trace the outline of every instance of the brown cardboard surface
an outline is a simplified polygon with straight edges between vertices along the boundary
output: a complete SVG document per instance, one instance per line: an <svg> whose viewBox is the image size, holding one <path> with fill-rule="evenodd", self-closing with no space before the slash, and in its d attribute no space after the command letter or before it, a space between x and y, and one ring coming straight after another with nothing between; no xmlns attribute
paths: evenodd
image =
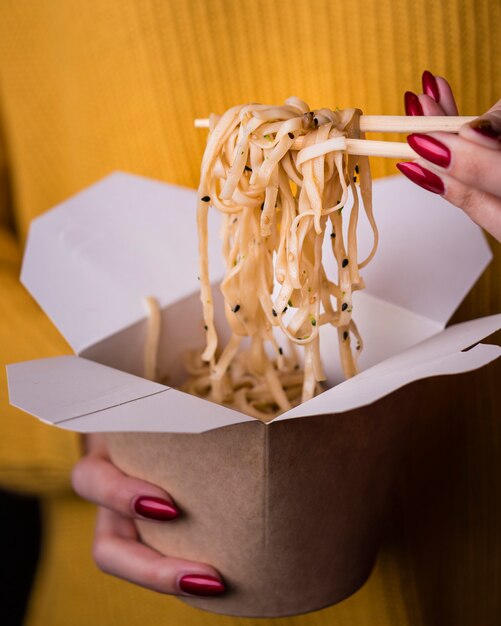
<svg viewBox="0 0 501 626"><path fill-rule="evenodd" d="M318 609L339 601L355 591L364 583L372 568L378 548L386 504L405 445L405 435L413 386L399 391L369 407L342 414L319 416L264 425L258 421L230 426L199 434L135 433L109 433L107 437L113 461L126 472L160 485L170 493L184 515L168 525L140 520L138 527L143 541L163 553L212 564L224 578L229 591L220 598L181 598L193 606L215 612L240 616L271 617L298 614Z"/></svg>

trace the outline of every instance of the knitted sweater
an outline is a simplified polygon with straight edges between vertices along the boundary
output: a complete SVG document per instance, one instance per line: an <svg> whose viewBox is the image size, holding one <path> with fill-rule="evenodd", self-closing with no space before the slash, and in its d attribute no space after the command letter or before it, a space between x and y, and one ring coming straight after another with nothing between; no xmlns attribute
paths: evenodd
<svg viewBox="0 0 501 626"><path fill-rule="evenodd" d="M9 0L0 5L1 148L0 245L0 358L3 363L71 353L70 348L18 282L20 257L30 220L116 168L196 188L206 132L193 128L193 120L244 102L282 103L287 96L297 95L314 107L358 107L369 114L403 114L403 92L408 89L419 91L420 72L427 68L451 81L462 115L480 114L501 94L501 57L494 44L501 41L501 6L496 0L477 1L318 0L310 4L300 0L91 0L84 2L76 0ZM372 577L360 592L338 605L310 615L278 620L248 620L211 615L188 607L174 597L162 596L100 573L91 560L94 508L72 494L68 474L80 454L79 436L46 426L8 405L4 368L0 368L0 487L41 496L43 505L44 546L27 618L27 626L199 625L267 624L360 626L421 625L423 581L409 569L405 542L384 548ZM458 320L500 311L501 293L494 274L501 261L499 257L459 313ZM489 393L500 367L493 365L473 381L484 402L471 409L493 418L500 400ZM396 173L393 160L372 159L375 177ZM488 444L493 434L486 428L483 441ZM474 502L474 493L466 491L464 496ZM468 609L462 610L461 619L468 619Z"/></svg>

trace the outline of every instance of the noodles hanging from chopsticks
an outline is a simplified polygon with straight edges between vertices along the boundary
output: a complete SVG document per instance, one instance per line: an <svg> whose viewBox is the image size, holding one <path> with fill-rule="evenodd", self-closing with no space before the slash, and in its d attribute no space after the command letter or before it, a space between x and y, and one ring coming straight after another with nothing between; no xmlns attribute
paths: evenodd
<svg viewBox="0 0 501 626"><path fill-rule="evenodd" d="M284 106L248 105L233 107L220 117L211 116L208 140L202 163L197 217L199 242L201 297L207 341L202 354L190 354L186 366L191 377L183 387L186 391L235 408L266 421L317 394L325 377L320 357L319 328L328 323L337 328L341 362L345 377L357 374L357 359L362 347L362 340L352 316L352 293L365 286L358 270L369 262L376 250L378 238L372 211L371 182L368 158L332 150L332 138L341 137L360 138L358 109L310 111L307 104L294 97L287 99ZM231 337L226 346L219 346L215 323L208 262L208 211L211 206L223 214L222 240L227 272L221 284ZM357 225L361 204L374 231L374 246L367 259L358 262ZM327 230L338 269L336 282L327 276L322 261L322 244ZM353 201L348 223L346 241L343 232L343 209L351 195ZM294 150L294 141L303 136L302 149ZM304 350L303 366L298 357L298 346ZM281 329L280 341L273 332L274 327ZM278 294L273 298L275 284L279 285Z"/></svg>

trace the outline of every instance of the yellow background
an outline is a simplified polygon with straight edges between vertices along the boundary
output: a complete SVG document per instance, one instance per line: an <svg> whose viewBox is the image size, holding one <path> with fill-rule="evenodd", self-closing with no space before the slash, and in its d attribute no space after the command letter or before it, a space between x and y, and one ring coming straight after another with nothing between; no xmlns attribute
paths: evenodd
<svg viewBox="0 0 501 626"><path fill-rule="evenodd" d="M113 170L120 169L192 187L196 186L206 132L194 129L192 121L240 102L259 101L278 103L293 93L313 106L356 106L371 114L403 114L403 91L420 91L420 73L426 68L449 79L463 115L478 115L497 100L501 92L501 4L496 0L471 1L395 0L174 0L170 1L124 0L4 0L0 5L0 44L2 219L0 234L0 352L4 363L71 352L63 340L17 282L20 251L31 219ZM276 624L356 626L486 625L500 622L501 476L500 363L471 374L420 384L422 402L421 419L414 426L412 451L404 466L385 545L372 578L359 593L339 605L308 616L278 620ZM171 625L234 624L241 620L200 613L171 598L159 596L97 572L89 557L94 509L70 494L69 471L80 451L77 436L46 427L8 405L2 368L0 427L0 485L43 496L45 544L28 619L29 626L167 624ZM458 321L501 311L501 257L499 246L490 239L496 258L453 318ZM372 159L374 176L395 174L394 161Z"/></svg>

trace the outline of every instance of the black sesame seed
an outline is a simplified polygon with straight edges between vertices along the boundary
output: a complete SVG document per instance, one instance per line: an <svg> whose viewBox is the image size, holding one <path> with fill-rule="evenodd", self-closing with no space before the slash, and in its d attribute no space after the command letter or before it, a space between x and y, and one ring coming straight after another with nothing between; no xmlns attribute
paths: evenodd
<svg viewBox="0 0 501 626"><path fill-rule="evenodd" d="M262 212L264 208L264 203L265 205L264 201L261 205L260 209L261 209Z"/></svg>
<svg viewBox="0 0 501 626"><path fill-rule="evenodd" d="M272 312L273 316L276 317L277 317L277 313L273 307Z"/></svg>
<svg viewBox="0 0 501 626"><path fill-rule="evenodd" d="M278 351L280 355L283 355L283 350L280 346L278 350Z"/></svg>
<svg viewBox="0 0 501 626"><path fill-rule="evenodd" d="M210 196L204 196L200 199L204 202L210 202Z"/></svg>
<svg viewBox="0 0 501 626"><path fill-rule="evenodd" d="M348 333L349 332L345 331L343 333L343 340L345 340L345 342L348 338Z"/></svg>
<svg viewBox="0 0 501 626"><path fill-rule="evenodd" d="M284 307L283 312L284 314L287 310L287 307L288 306Z"/></svg>
<svg viewBox="0 0 501 626"><path fill-rule="evenodd" d="M332 232L330 236L331 238L335 238L336 236L335 232Z"/></svg>
<svg viewBox="0 0 501 626"><path fill-rule="evenodd" d="M246 171L252 172L252 168L248 167L250 166L245 165L244 170L245 168L245 172Z"/></svg>
<svg viewBox="0 0 501 626"><path fill-rule="evenodd" d="M359 168L358 163L355 167L355 171L357 175L359 172Z"/></svg>
<svg viewBox="0 0 501 626"><path fill-rule="evenodd" d="M348 265L349 261L349 260L345 258L346 259L343 259L342 263L342 267L344 268Z"/></svg>
<svg viewBox="0 0 501 626"><path fill-rule="evenodd" d="M353 182L356 183L357 181L357 179L355 175L353 178Z"/></svg>
<svg viewBox="0 0 501 626"><path fill-rule="evenodd" d="M240 309L241 308L239 304L237 304L233 307L232 312L237 313Z"/></svg>
<svg viewBox="0 0 501 626"><path fill-rule="evenodd" d="M294 139L294 134L291 132L288 133L289 138Z"/></svg>
<svg viewBox="0 0 501 626"><path fill-rule="evenodd" d="M341 311L345 311L348 307L348 304L347 303L343 303L341 309L343 310Z"/></svg>
<svg viewBox="0 0 501 626"><path fill-rule="evenodd" d="M204 325L204 330L208 331L206 330L208 330L208 326L206 325Z"/></svg>

